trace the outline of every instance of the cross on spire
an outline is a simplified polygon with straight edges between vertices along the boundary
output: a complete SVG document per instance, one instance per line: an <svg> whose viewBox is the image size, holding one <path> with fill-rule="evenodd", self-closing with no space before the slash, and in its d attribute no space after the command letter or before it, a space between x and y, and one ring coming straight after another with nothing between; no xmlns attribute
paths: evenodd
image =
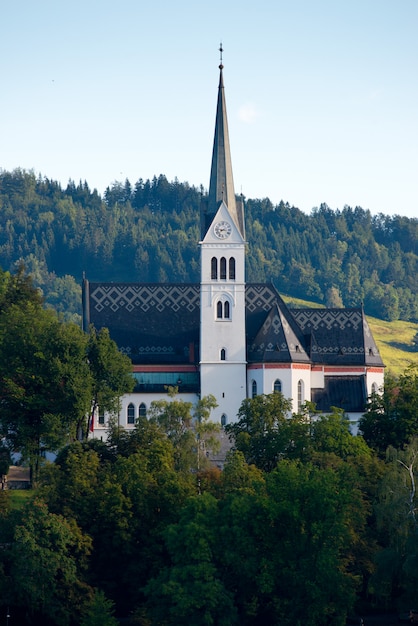
<svg viewBox="0 0 418 626"><path fill-rule="evenodd" d="M221 69L222 70L224 66L223 65L223 49L222 42L220 42L219 53L220 51L220 62L219 69Z"/></svg>

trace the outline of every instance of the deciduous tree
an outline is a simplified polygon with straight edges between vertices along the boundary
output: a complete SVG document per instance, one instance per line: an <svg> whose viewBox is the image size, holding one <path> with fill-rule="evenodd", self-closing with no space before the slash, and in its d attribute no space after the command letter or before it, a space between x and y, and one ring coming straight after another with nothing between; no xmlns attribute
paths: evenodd
<svg viewBox="0 0 418 626"><path fill-rule="evenodd" d="M284 398L280 392L267 395L259 395L254 398L243 400L238 413L238 421L226 427L226 432L230 435L234 447L242 452L247 462L267 471L271 471L292 445L289 435L290 422L289 417L291 410L291 401Z"/></svg>
<svg viewBox="0 0 418 626"><path fill-rule="evenodd" d="M13 450L19 451L30 464L35 482L38 476L39 464L43 449L55 450L76 436L76 426L88 410L91 397L92 378L86 357L87 338L77 325L61 323L53 311L45 310L38 304L31 302L13 304L0 314L0 425L2 434L10 444Z"/></svg>
<svg viewBox="0 0 418 626"><path fill-rule="evenodd" d="M383 394L373 394L371 398L366 411L359 424L360 431L369 445L378 451L380 455L384 457L387 446L393 446L401 449L418 431L418 369L417 365L410 365L398 379L388 375L386 376Z"/></svg>
<svg viewBox="0 0 418 626"><path fill-rule="evenodd" d="M86 356L90 371L92 384L91 389L91 419L93 421L97 408L114 416L118 414L120 407L120 399L123 394L129 393L133 390L135 383L132 373L132 364L129 358L119 351L115 342L111 339L107 328L103 328L97 331L94 327L90 327L89 331ZM87 423L80 427L84 438L88 437Z"/></svg>
<svg viewBox="0 0 418 626"><path fill-rule="evenodd" d="M66 626L78 618L84 603L89 596L90 590L83 580L84 570L91 547L91 542L88 536L84 535L74 521L70 521L59 515L51 514L44 503L37 498L28 502L25 508L17 514L12 541L6 546L6 556L9 560L7 569L9 578L2 582L9 583L1 589L2 603L7 599L8 606L27 613L38 623L48 620L58 626Z"/></svg>

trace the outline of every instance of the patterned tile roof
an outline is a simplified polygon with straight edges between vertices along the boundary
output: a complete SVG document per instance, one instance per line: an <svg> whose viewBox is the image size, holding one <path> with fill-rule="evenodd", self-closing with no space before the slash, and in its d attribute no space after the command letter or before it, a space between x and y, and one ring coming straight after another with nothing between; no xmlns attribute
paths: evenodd
<svg viewBox="0 0 418 626"><path fill-rule="evenodd" d="M262 326L253 341L248 346L248 362L272 362L276 363L303 362L311 362L304 348L304 339L302 334L295 321L290 314L287 308L282 309L276 301L271 308Z"/></svg>
<svg viewBox="0 0 418 626"><path fill-rule="evenodd" d="M108 327L111 335L121 350L131 358L134 363L182 363L195 362L198 350L200 309L200 285L194 284L90 283L87 301L87 320L98 328Z"/></svg>
<svg viewBox="0 0 418 626"><path fill-rule="evenodd" d="M84 282L84 324L93 323L97 328L108 327L111 335L121 349L136 363L199 363L200 313L200 284L98 283ZM369 365L384 366L362 309L289 309L273 285L251 283L246 286L246 319L248 360L266 362L311 361L315 363L346 365Z"/></svg>
<svg viewBox="0 0 418 626"><path fill-rule="evenodd" d="M364 364L382 366L383 364L362 308L351 308L349 309L291 309L291 312L310 345L307 348L313 362L344 365Z"/></svg>

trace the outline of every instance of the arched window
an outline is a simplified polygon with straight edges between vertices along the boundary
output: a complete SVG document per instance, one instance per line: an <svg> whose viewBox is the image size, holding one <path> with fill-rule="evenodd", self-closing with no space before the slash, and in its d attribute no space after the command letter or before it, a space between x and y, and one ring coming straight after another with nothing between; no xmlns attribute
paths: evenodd
<svg viewBox="0 0 418 626"><path fill-rule="evenodd" d="M235 280L235 258L233 257L232 256L229 260L229 279L231 280Z"/></svg>
<svg viewBox="0 0 418 626"><path fill-rule="evenodd" d="M302 408L302 406L304 402L304 384L302 380L299 380L298 383L297 390L298 412L300 412Z"/></svg>
<svg viewBox="0 0 418 626"><path fill-rule="evenodd" d="M231 306L229 300L221 299L223 300L218 300L216 304L216 318L219 320L223 319L228 320L231 318Z"/></svg>
<svg viewBox="0 0 418 626"><path fill-rule="evenodd" d="M255 398L257 395L257 383L254 379L252 382L252 398Z"/></svg>
<svg viewBox="0 0 418 626"><path fill-rule="evenodd" d="M220 360L225 361L226 359L226 351L223 347L220 352Z"/></svg>
<svg viewBox="0 0 418 626"><path fill-rule="evenodd" d="M278 379L277 378L274 382L273 389L274 393L281 393L282 389L282 384L280 380Z"/></svg>
<svg viewBox="0 0 418 626"><path fill-rule="evenodd" d="M371 393L374 394L378 393L378 387L377 383L373 383L371 387Z"/></svg>
<svg viewBox="0 0 418 626"><path fill-rule="evenodd" d="M135 407L133 403L129 403L128 407L127 408L127 424L134 424L135 422Z"/></svg>
<svg viewBox="0 0 418 626"><path fill-rule="evenodd" d="M215 281L218 277L218 266L217 259L216 257L212 257L211 262L211 279L215 279Z"/></svg>
<svg viewBox="0 0 418 626"><path fill-rule="evenodd" d="M227 417L224 413L221 417L221 426L224 427L226 426L227 422Z"/></svg>
<svg viewBox="0 0 418 626"><path fill-rule="evenodd" d="M146 417L147 411L147 409L145 403L141 403L139 406L139 417Z"/></svg>
<svg viewBox="0 0 418 626"><path fill-rule="evenodd" d="M225 256L220 259L220 279L222 280L226 280L227 276L226 266L227 267Z"/></svg>

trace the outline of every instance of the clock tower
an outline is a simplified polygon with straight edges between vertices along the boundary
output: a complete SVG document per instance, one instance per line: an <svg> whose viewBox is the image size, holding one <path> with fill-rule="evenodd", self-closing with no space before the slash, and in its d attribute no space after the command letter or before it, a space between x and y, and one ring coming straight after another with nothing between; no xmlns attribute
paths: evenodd
<svg viewBox="0 0 418 626"><path fill-rule="evenodd" d="M245 236L243 203L235 198L223 81L223 67L221 58L218 97L208 202L202 204L201 225L202 231L201 252L200 373L201 380L200 384L202 397L211 394L215 396L218 406L212 413L212 418L224 425L235 421L240 404L246 397L245 270Z"/></svg>

